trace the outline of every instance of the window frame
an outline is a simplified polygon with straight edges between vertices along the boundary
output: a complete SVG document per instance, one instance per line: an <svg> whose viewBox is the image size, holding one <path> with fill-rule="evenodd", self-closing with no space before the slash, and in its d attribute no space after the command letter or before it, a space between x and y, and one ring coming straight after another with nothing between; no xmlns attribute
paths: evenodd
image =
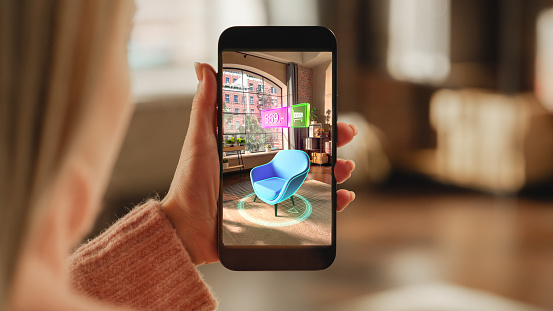
<svg viewBox="0 0 553 311"><path fill-rule="evenodd" d="M254 96L258 96L262 94L269 97L267 101L270 105L284 108L285 104L283 101L284 96L282 87L271 79L261 73L252 71L246 69L230 67L222 67L223 72L228 71L240 72L243 80L247 73L261 79L263 83L254 88L254 83L248 82L248 86L243 86L240 91L230 88L226 91L241 92L243 100L250 96L250 105L255 105ZM246 125L246 116L256 117L255 108L248 110L244 107L244 112L236 112L237 107L234 112L229 111L223 111L223 118L226 116L232 116L231 126L228 132L223 132L223 141L231 137L241 137L246 138L250 135L264 135L263 145L270 142L278 142L279 147L275 150L281 150L285 148L284 132L284 128L273 129L271 128L266 129L260 128L260 132L248 132L248 126L243 126L245 130L241 131L232 123L239 122L235 120L235 116L242 116ZM271 92L266 93L265 81L271 84ZM246 150L252 153L264 153L264 150ZM278 139L273 139L276 134ZM222 89L225 90L225 85Z"/></svg>

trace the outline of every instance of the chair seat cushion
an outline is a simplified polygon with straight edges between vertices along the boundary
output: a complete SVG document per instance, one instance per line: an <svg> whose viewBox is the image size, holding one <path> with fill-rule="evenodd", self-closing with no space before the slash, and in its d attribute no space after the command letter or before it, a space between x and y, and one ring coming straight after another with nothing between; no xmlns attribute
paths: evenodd
<svg viewBox="0 0 553 311"><path fill-rule="evenodd" d="M287 180L277 177L273 177L255 182L254 185L257 195L262 198L266 200L274 200L283 189L282 188L286 185Z"/></svg>

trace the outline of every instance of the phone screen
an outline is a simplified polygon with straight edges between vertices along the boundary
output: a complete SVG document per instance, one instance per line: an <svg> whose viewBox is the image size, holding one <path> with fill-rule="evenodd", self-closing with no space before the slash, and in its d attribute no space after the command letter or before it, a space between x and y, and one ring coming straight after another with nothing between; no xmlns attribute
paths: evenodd
<svg viewBox="0 0 553 311"><path fill-rule="evenodd" d="M331 51L244 51L222 51L222 119L220 124L222 133L222 241L225 246L318 246L332 245L333 207L333 128L333 56Z"/></svg>

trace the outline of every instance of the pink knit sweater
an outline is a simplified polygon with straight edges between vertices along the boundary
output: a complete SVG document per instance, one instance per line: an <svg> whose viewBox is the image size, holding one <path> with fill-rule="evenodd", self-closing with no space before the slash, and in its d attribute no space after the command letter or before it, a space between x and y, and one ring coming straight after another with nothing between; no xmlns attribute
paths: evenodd
<svg viewBox="0 0 553 311"><path fill-rule="evenodd" d="M161 203L152 200L136 208L96 238L79 247L70 258L69 262L71 281L74 287L85 294L108 303L129 306L137 310L215 310L216 302L195 267L170 222L161 209Z"/></svg>

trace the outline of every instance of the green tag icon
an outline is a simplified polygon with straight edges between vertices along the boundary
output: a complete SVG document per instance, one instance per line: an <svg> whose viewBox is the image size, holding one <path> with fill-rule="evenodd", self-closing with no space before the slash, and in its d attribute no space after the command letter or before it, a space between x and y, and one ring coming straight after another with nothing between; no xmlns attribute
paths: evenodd
<svg viewBox="0 0 553 311"><path fill-rule="evenodd" d="M303 104L299 104L290 106L291 109L290 114L290 123L292 128L302 128L309 127L310 111L310 104L308 103L301 103Z"/></svg>

